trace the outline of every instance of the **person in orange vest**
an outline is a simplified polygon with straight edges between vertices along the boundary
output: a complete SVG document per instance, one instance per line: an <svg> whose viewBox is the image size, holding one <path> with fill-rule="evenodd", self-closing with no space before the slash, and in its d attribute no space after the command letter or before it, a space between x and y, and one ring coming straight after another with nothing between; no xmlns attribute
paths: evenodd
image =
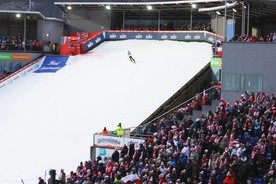
<svg viewBox="0 0 276 184"><path fill-rule="evenodd" d="M106 128L105 126L101 134L101 135L106 136L109 134L108 130Z"/></svg>

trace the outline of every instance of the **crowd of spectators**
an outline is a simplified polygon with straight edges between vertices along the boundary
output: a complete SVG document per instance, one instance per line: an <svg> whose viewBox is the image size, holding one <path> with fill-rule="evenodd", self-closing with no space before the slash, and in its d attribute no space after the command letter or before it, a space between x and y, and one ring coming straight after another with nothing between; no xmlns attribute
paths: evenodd
<svg viewBox="0 0 276 184"><path fill-rule="evenodd" d="M254 93L248 93L246 92L232 104L221 100L215 111L202 112L204 113L193 122L192 112L196 107L189 107L190 103L169 114L160 120L151 123L145 126L140 130L140 134L144 134L147 138L143 144L135 145L132 143L125 145L121 152L115 149L111 157L99 158L94 160L82 162L76 167L76 171L71 171L67 177L65 183L69 184L112 183L132 183L155 184L181 183L188 184L234 184L267 183L271 184L276 183L276 99L273 94L269 95L262 92ZM133 181L124 181L126 177L130 178L130 175Z"/></svg>
<svg viewBox="0 0 276 184"><path fill-rule="evenodd" d="M258 37L256 36L250 36L245 34L241 35L236 35L228 41L241 42L274 42L275 44L276 40L276 32L268 34L267 35ZM190 26L191 25L174 26L169 23L168 23L161 26L160 27L161 32L162 30L166 30L177 31L188 31L190 30L195 31L199 30L201 31L205 31L214 32L212 28L211 29L211 24L199 24L193 25L192 29ZM124 29L122 28L112 28L115 30L129 30L150 31L154 31L158 30L158 27L156 26L136 25L126 25Z"/></svg>
<svg viewBox="0 0 276 184"><path fill-rule="evenodd" d="M5 35L0 36L0 50L24 50L24 46L25 46L25 50L38 51L43 51L43 45L42 41L36 40L26 40L26 42L24 45L24 39L22 35L18 34L17 35L13 35L11 36L7 35L3 36Z"/></svg>
<svg viewBox="0 0 276 184"><path fill-rule="evenodd" d="M268 34L263 37L262 36L258 37L254 36L249 36L245 34L243 35L237 35L230 40L230 41L245 42L265 42L270 43L268 42L272 43L270 42L276 43L276 34L275 32L273 33Z"/></svg>
<svg viewBox="0 0 276 184"><path fill-rule="evenodd" d="M182 31L193 30L193 31L197 30L213 32L213 31L210 24L194 24L191 29L191 27L190 25L186 25L186 24L179 26L175 26L171 23L167 23L165 24L160 26L160 30L165 30L178 31ZM157 26L139 25L126 25L125 28L112 28L115 30L132 30L149 31L157 31L158 29L158 27Z"/></svg>

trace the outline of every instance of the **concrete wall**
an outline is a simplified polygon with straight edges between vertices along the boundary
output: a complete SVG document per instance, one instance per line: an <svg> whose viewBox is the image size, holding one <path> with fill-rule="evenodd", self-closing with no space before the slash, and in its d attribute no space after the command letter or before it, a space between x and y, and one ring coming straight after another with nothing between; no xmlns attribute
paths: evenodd
<svg viewBox="0 0 276 184"><path fill-rule="evenodd" d="M222 16L218 16L216 17L211 19L211 27L214 32L220 35L224 35L224 18Z"/></svg>
<svg viewBox="0 0 276 184"><path fill-rule="evenodd" d="M257 74L262 75L263 79L263 83L262 90L267 93L276 93L276 87L275 83L276 75L276 44L270 43L272 44L266 43L241 43L229 42L223 44L222 71L222 76L227 73L244 74ZM236 99L239 99L241 94L245 91L226 91L222 89L222 96L226 101L232 102ZM222 83L223 86L223 80Z"/></svg>
<svg viewBox="0 0 276 184"><path fill-rule="evenodd" d="M45 19L47 20L38 20L37 27L37 36L38 40L42 40L46 43L50 41L50 42L59 43L61 38L64 34L64 23L61 22L56 20L49 20Z"/></svg>
<svg viewBox="0 0 276 184"><path fill-rule="evenodd" d="M73 10L68 12L67 13L66 21L67 23L67 31L68 33L81 31L82 32L90 32L97 31L106 30L110 29L111 23L111 12L107 10L101 11L100 10L96 11L81 11Z"/></svg>

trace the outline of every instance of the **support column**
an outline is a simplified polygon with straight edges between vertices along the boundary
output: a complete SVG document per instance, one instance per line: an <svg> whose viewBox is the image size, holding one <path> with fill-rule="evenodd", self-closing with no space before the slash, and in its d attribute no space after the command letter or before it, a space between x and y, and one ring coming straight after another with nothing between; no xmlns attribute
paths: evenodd
<svg viewBox="0 0 276 184"><path fill-rule="evenodd" d="M225 9L224 22L224 40L227 41L227 0L225 0Z"/></svg>
<svg viewBox="0 0 276 184"><path fill-rule="evenodd" d="M123 23L122 28L125 29L125 9L123 12Z"/></svg>
<svg viewBox="0 0 276 184"><path fill-rule="evenodd" d="M218 14L216 12L216 29L215 42L215 46L217 42L218 28Z"/></svg>
<svg viewBox="0 0 276 184"><path fill-rule="evenodd" d="M193 19L193 15L192 11L193 11L191 7L191 9L190 22L190 30L192 30L192 26L193 22L192 23Z"/></svg>
<svg viewBox="0 0 276 184"><path fill-rule="evenodd" d="M29 0L29 4L28 11L31 11L31 8L32 0Z"/></svg>
<svg viewBox="0 0 276 184"><path fill-rule="evenodd" d="M235 26L236 28L235 23L235 12L233 8L232 22L233 20L233 37L235 37Z"/></svg>
<svg viewBox="0 0 276 184"><path fill-rule="evenodd" d="M242 21L241 25L242 23L241 28L241 35L244 35L245 33L245 13L244 2L242 2Z"/></svg>
<svg viewBox="0 0 276 184"><path fill-rule="evenodd" d="M26 18L26 14L24 12L24 31L23 35L24 33L23 38L23 48L25 52L26 49L26 20L27 22Z"/></svg>
<svg viewBox="0 0 276 184"><path fill-rule="evenodd" d="M249 27L250 25L250 6L248 3L247 9L248 7L247 21L247 34L249 37L250 31Z"/></svg>
<svg viewBox="0 0 276 184"><path fill-rule="evenodd" d="M158 30L160 30L160 10L158 10Z"/></svg>

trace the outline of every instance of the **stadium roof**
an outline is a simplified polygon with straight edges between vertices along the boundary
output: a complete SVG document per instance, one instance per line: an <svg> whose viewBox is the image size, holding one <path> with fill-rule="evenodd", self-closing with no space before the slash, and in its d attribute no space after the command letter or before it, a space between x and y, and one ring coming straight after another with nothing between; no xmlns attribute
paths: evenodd
<svg viewBox="0 0 276 184"><path fill-rule="evenodd" d="M58 18L52 17L45 17L41 12L37 11L27 11L11 10L0 10L0 19L7 19L13 15L11 14L26 14L29 21L30 20L44 19L47 20L54 20L58 21L63 22L63 20Z"/></svg>
<svg viewBox="0 0 276 184"><path fill-rule="evenodd" d="M157 19L159 12L161 19L171 19L178 20L189 19L191 12L191 3L196 4L196 8L192 10L194 19L203 19L215 16L216 8L224 17L224 10L225 0L49 0L45 1L37 0L0 0L0 19L8 19L14 17L13 13L24 13L29 15L28 17L35 19L42 19L52 17L62 21L62 12L70 13L67 8L71 5L72 11L77 10L83 11L104 10L109 4L112 12L124 12L127 19ZM246 6L245 13L246 15L248 12L248 6L249 4L250 22L253 22L265 25L272 25L276 24L276 0L248 0L243 4ZM231 18L233 14L233 7L237 12L234 13L236 18L241 18L243 5L241 0L227 0L229 4L236 3L232 8L232 6L227 9L227 17ZM147 5L152 5L152 11L148 11ZM211 11L204 11L207 7ZM31 7L31 10L27 9Z"/></svg>
<svg viewBox="0 0 276 184"><path fill-rule="evenodd" d="M162 18L167 18L180 19L184 17L189 17L191 10L191 4L196 4L197 8L193 9L193 16L200 18L209 17L205 15L213 16L216 11L220 11L221 15L224 15L225 0L158 0L152 0L148 1L140 0L96 0L92 1L86 0L70 0L72 1L64 0L56 0L54 4L59 7L62 11L66 12L71 11L67 8L70 7L72 11L75 10L89 11L96 10L102 10L106 9L106 6L110 6L110 9L115 12L125 12L126 16L134 18L140 18L138 17L149 18L156 18L157 13L153 12L159 11ZM248 12L248 7L250 14L250 20L253 21L262 23L267 22L276 22L276 0L249 0L244 2L242 1L228 0L227 17L230 18L233 16L233 10L238 12L234 12L236 17L240 18L242 15L242 6L247 7L244 10L246 15ZM147 6L152 6L152 11L148 11Z"/></svg>

